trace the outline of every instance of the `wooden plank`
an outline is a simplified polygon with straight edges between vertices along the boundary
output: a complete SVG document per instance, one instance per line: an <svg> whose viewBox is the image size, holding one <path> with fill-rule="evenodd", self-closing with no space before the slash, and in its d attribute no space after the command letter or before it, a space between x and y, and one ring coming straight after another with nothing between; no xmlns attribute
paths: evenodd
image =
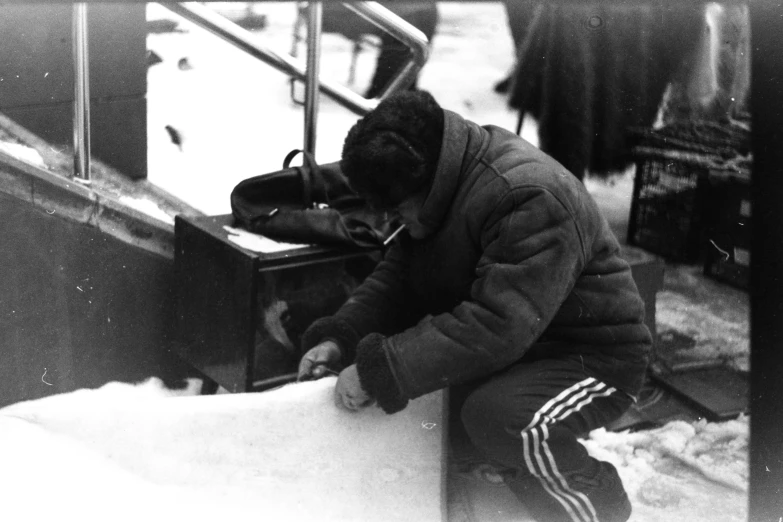
<svg viewBox="0 0 783 522"><path fill-rule="evenodd" d="M748 410L749 386L748 379L736 371L723 367L719 367L678 373L668 372L651 374L654 379L689 402L700 410L709 420L716 421L731 419Z"/></svg>

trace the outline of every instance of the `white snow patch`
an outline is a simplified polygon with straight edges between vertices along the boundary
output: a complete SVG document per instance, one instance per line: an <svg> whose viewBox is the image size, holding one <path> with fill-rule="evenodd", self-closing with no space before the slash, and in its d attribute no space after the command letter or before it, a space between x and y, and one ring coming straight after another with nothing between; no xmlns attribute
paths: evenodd
<svg viewBox="0 0 783 522"><path fill-rule="evenodd" d="M658 293L656 297L656 315L657 331L675 330L696 340L696 346L689 351L689 355L697 359L726 359L732 361L740 369L747 369L749 365L749 325L747 321L735 322L718 316L711 312L708 306L695 301L675 292L665 290Z"/></svg>
<svg viewBox="0 0 783 522"><path fill-rule="evenodd" d="M307 247L311 245L303 244L294 244L278 242L264 236L252 233L245 230L224 226L223 228L229 233L228 240L242 248L256 252L263 253L271 253Z"/></svg>
<svg viewBox="0 0 783 522"><path fill-rule="evenodd" d="M16 404L0 410L0 486L0 520L31 522L57 520L103 521L184 520L195 522L245 518L282 521L437 520L440 512L442 398L438 393L415 400L403 413L391 416L374 407L355 414L336 407L334 400L335 377L260 393L175 397L192 393L167 391L156 378L137 386L113 382L96 390L83 390ZM437 427L423 430L421 422L431 422Z"/></svg>
<svg viewBox="0 0 783 522"><path fill-rule="evenodd" d="M146 198L139 199L128 196L120 196L119 202L141 212L151 217L172 225L174 224L174 218L158 206L158 204Z"/></svg>
<svg viewBox="0 0 783 522"><path fill-rule="evenodd" d="M719 423L673 421L658 429L633 433L615 433L600 429L593 432L583 443L591 455L600 460L608 461L617 467L635 511L630 522L685 521L745 521L747 517L748 455L749 424L746 415L735 420Z"/></svg>
<svg viewBox="0 0 783 522"><path fill-rule="evenodd" d="M52 395L44 398L16 403L0 409L0 415L26 416L33 411L37 414L53 413L64 410L79 411L105 407L110 404L116 404L149 400L157 400L171 397L190 396L199 394L202 381L198 379L188 379L186 388L179 390L167 389L160 378L152 377L144 381L136 384L117 382L110 382L98 388L92 389L81 389L72 392Z"/></svg>
<svg viewBox="0 0 783 522"><path fill-rule="evenodd" d="M164 60L148 69L148 180L210 216L230 212L230 192L241 180L280 169L285 154L304 145L304 112L302 106L292 102L288 77L152 2L148 8L148 18L165 18L178 21L183 32L148 35L147 46ZM514 131L519 114L507 106L507 97L493 92L493 84L508 74L513 65L514 53L502 2L476 3L446 2L438 4L441 20L432 43L431 57L421 72L419 87L431 92L444 108L454 110L480 124L494 124ZM343 84L361 94L369 86L378 50L369 45L359 54L355 83L347 85L353 47L350 41L338 34L323 34L321 76ZM346 134L359 117L325 96L321 96L317 122L316 158L321 163L338 160ZM295 2L269 2L253 5L254 13L268 15L268 27L252 34L259 43L279 54L288 54L294 46ZM521 135L537 144L536 125L527 117ZM164 127L169 125L179 130L182 138L181 146L174 145ZM210 8L228 15L237 7L213 3ZM176 64L185 57L194 65L192 70L181 71ZM304 60L306 48L301 41L297 47L299 60ZM461 36L452 34L459 27Z"/></svg>
<svg viewBox="0 0 783 522"><path fill-rule="evenodd" d="M0 151L27 163L46 168L46 164L43 158L38 151L30 147L21 144L8 142L4 141L0 141Z"/></svg>

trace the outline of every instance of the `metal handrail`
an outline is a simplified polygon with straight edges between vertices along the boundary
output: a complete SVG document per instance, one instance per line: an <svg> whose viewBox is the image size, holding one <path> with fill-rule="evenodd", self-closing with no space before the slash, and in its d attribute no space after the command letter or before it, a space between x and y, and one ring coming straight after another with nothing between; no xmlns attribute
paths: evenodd
<svg viewBox="0 0 783 522"><path fill-rule="evenodd" d="M418 73L428 60L430 50L427 37L418 29L394 13L377 2L344 2L344 6L374 25L382 29L409 48L412 54L411 58L382 91L377 99L382 99L395 92L409 87L415 79Z"/></svg>
<svg viewBox="0 0 783 522"><path fill-rule="evenodd" d="M74 179L87 184L91 182L90 149L90 109L89 76L88 34L87 23L87 3L75 3L73 7L72 33L73 43L74 84L73 127L74 170Z"/></svg>
<svg viewBox="0 0 783 522"><path fill-rule="evenodd" d="M428 40L424 34L410 24L376 2L347 3L345 6L373 24L396 37L411 49L412 60L400 70L379 98L367 99L343 86L325 79L318 79L319 90L353 112L363 115L375 108L380 100L399 89L407 87L424 64L429 56ZM201 4L196 2L184 2L182 3L161 3L164 7L214 34L263 62L298 80L307 81L307 71L299 60L287 54L279 54L259 44L252 33Z"/></svg>
<svg viewBox="0 0 783 522"><path fill-rule="evenodd" d="M318 84L320 77L320 60L323 5L320 1L308 3L307 14L308 18L306 83L304 123L304 150L315 157L317 120L319 103L318 90Z"/></svg>
<svg viewBox="0 0 783 522"><path fill-rule="evenodd" d="M306 68L295 58L289 55L280 55L256 43L252 33L197 2L161 3L164 7L216 35L258 59L295 78L307 82L307 97L305 115L305 149L314 152L317 99L315 85L323 92L348 109L360 115L365 114L375 108L380 100L397 91L408 87L429 57L428 39L423 33L401 18L376 2L344 3L347 8L399 40L411 50L411 60L397 73L378 98L367 99L341 85L319 78L318 69L322 15L322 6L319 1L314 3L317 7L309 9L308 38L308 63ZM73 119L74 179L90 184L90 115L89 66L87 20L87 3L75 2L73 12L74 107Z"/></svg>

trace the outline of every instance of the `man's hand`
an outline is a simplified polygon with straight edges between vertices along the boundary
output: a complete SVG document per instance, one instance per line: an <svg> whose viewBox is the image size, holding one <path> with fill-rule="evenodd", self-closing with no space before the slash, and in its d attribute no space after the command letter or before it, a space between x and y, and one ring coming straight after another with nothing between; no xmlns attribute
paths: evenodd
<svg viewBox="0 0 783 522"><path fill-rule="evenodd" d="M346 368L340 374L335 389L335 400L338 406L342 406L351 411L357 411L370 405L374 402L370 396L362 389L356 366L355 364Z"/></svg>
<svg viewBox="0 0 783 522"><path fill-rule="evenodd" d="M337 344L332 341L325 341L309 350L300 361L297 380L300 381L318 379L329 373L336 374L336 370L342 357L341 351Z"/></svg>

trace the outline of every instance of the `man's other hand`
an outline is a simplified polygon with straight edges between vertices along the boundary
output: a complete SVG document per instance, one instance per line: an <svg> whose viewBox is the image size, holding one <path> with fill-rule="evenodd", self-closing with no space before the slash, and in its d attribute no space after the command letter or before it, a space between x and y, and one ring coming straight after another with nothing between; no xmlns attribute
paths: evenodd
<svg viewBox="0 0 783 522"><path fill-rule="evenodd" d="M355 364L345 368L340 374L335 389L335 400L337 405L352 411L357 411L370 405L374 402L370 396L362 389L356 366Z"/></svg>
<svg viewBox="0 0 783 522"><path fill-rule="evenodd" d="M297 381L301 381L318 379L328 374L336 375L340 360L342 356L341 351L337 344L332 341L326 341L312 348L304 355L299 364Z"/></svg>

